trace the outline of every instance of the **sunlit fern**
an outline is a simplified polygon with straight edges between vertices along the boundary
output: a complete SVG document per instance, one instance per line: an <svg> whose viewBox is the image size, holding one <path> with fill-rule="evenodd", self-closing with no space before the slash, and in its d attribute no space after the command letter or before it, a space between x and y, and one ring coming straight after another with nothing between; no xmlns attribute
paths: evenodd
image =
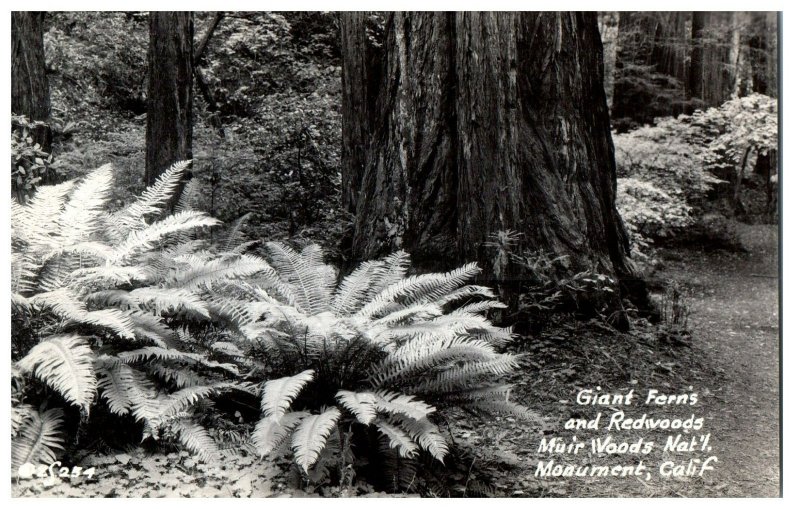
<svg viewBox="0 0 800 509"><path fill-rule="evenodd" d="M210 317L203 289L213 284L271 269L260 259L244 254L236 228L227 237L224 251L195 233L218 224L217 220L187 206L188 199L181 199L180 210L170 214L167 209L189 163L183 161L172 166L133 203L115 212L108 212L113 170L108 164L78 180L40 188L25 206L12 201L12 312L36 329L25 331L37 341L16 363L21 373L41 380L68 404L75 405L87 416L95 402L102 400L113 414L131 414L145 425L145 435L158 436L160 429L172 429L187 447L207 457L209 452L201 450L214 443L186 418L195 402L233 387L224 374L238 374L235 365L211 360L214 352L174 325L204 322ZM50 433L61 423L45 412L39 419L22 420L14 443L36 435L34 425ZM32 450L37 459L49 459L46 441ZM14 338L23 331L11 331Z"/></svg>
<svg viewBox="0 0 800 509"><path fill-rule="evenodd" d="M512 338L511 330L496 327L483 315L488 310L504 307L487 287L467 284L480 271L474 263L449 272L408 276L409 256L401 251L381 260L365 262L337 285L337 271L324 263L321 248L312 245L299 252L281 243L267 243L272 270L262 271L247 284L237 283L217 286L214 297L209 297L210 313L227 321L240 332L237 348L245 357L268 356L276 360L278 372L288 375L267 381L262 388L262 416L252 436L258 451L264 456L290 447L299 467L308 473L337 427L347 430L352 424L377 430L404 459L427 453L442 463L448 451L447 442L432 419L438 409L456 406L483 413L510 413L523 418L534 417L530 410L509 400L511 386L499 382L518 367L518 357L497 350Z"/></svg>

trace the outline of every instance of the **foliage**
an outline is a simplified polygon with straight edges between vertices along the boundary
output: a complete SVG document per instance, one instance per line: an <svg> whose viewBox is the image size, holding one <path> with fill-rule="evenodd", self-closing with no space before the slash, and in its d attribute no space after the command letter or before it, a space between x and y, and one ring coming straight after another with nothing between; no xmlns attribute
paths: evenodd
<svg viewBox="0 0 800 509"><path fill-rule="evenodd" d="M88 419L98 391L113 415L130 415L144 424L144 437L158 437L161 429L176 430L185 446L206 457L214 453L213 444L204 429L192 424L192 405L214 394L234 389L224 374L238 374L235 366L214 361L211 349L198 342L186 327L207 322L209 311L201 290L204 284L257 273L265 264L250 256L238 254L234 245L229 252L215 252L213 247L194 236L196 230L217 225L218 221L186 207L184 199L176 212L166 215L164 208L175 192L188 163L175 164L132 204L113 213L107 209L112 173L110 165L95 170L80 182L72 181L53 186L42 186L25 206L12 201L12 352L16 369L27 379L43 383L48 389L24 391L17 400L18 409L38 400L57 408L62 402L77 409ZM47 411L37 419L24 420L13 450L19 457L47 459L52 455L50 441L62 422ZM48 440L31 449L30 437L46 435Z"/></svg>
<svg viewBox="0 0 800 509"><path fill-rule="evenodd" d="M692 124L700 135L701 140L708 143L708 149L703 153L706 167L713 171L733 166L738 167L742 165L742 159L752 152L764 155L778 147L778 111L777 100L761 94L753 94L745 97L737 97L726 102L718 108L711 108L694 114L691 120Z"/></svg>
<svg viewBox="0 0 800 509"><path fill-rule="evenodd" d="M627 133L614 135L618 172L617 207L628 228L632 243L633 259L646 263L653 262L651 252L654 242L671 238L689 231L705 213L710 212L709 192L724 189L728 194L736 192L746 170L752 171L748 156L754 153L765 154L777 147L777 100L759 94L732 99L718 108L711 108L675 118L658 119L654 126L646 126Z"/></svg>
<svg viewBox="0 0 800 509"><path fill-rule="evenodd" d="M18 199L23 200L31 193L40 182L52 180L58 173L52 166L53 160L52 154L45 152L39 143L35 141L36 132L48 129L48 125L40 121L30 121L26 117L12 114L11 125L11 187Z"/></svg>
<svg viewBox="0 0 800 509"><path fill-rule="evenodd" d="M337 247L348 220L340 206L339 154L340 150L340 69L336 13L327 12L225 12L196 66L194 100L193 174L197 182L198 208L227 223L249 212L253 220L244 226L252 238L293 238L319 242L331 250ZM85 168L112 161L120 174L111 201L126 203L142 190L141 168L144 151L146 89L147 13L101 13L67 12L47 14L50 28L45 37L54 111L75 123L74 135L53 147L58 170L70 178L82 176ZM196 12L195 17L196 47L215 13Z"/></svg>
<svg viewBox="0 0 800 509"><path fill-rule="evenodd" d="M344 478L350 465L341 459L355 454L354 441L371 455L381 448L407 460L426 455L443 462L449 447L432 419L444 408L458 406L478 412L509 413L530 418L530 410L507 400L512 386L498 382L518 366L516 357L496 350L512 338L511 331L493 326L481 313L502 306L488 288L465 284L479 272L474 263L448 273L407 276L409 256L401 251L381 260L365 262L337 285L336 270L324 263L321 247L312 244L299 253L280 243L268 243L272 267L250 283L235 283L216 287L212 310L239 330L223 348L261 377L271 378L261 386L261 416L252 438L260 454L271 455L290 448L296 463L310 479ZM339 471L326 472L334 464Z"/></svg>

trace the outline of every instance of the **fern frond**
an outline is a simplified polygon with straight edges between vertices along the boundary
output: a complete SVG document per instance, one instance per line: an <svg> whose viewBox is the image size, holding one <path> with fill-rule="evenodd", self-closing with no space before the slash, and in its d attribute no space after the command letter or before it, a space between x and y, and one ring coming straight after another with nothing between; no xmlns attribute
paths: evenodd
<svg viewBox="0 0 800 509"><path fill-rule="evenodd" d="M170 215L164 219L153 223L140 230L132 230L124 241L115 247L113 253L109 258L110 263L118 263L142 251L152 249L155 243L167 236L174 233L204 227L209 227L217 225L219 221L200 212L187 211Z"/></svg>
<svg viewBox="0 0 800 509"><path fill-rule="evenodd" d="M311 415L307 412L291 412L285 414L276 420L271 417L265 417L259 420L256 425L252 435L252 441L262 458L275 452L286 440L290 436L301 420Z"/></svg>
<svg viewBox="0 0 800 509"><path fill-rule="evenodd" d="M152 186L147 188L135 202L114 215L113 220L120 230L125 231L143 228L146 224L143 220L148 216L162 212L167 204L174 196L186 170L192 161L181 161L174 164L160 175Z"/></svg>
<svg viewBox="0 0 800 509"><path fill-rule="evenodd" d="M296 252L286 245L276 242L271 242L266 244L271 256L271 263L283 281L295 289L294 294L298 300L295 304L298 308L309 314L317 314L327 310L330 302L334 278L329 278L330 268L321 264L313 265L308 262L313 262L322 256L315 251L311 251L305 256Z"/></svg>
<svg viewBox="0 0 800 509"><path fill-rule="evenodd" d="M494 358L480 362L470 362L459 365L430 377L419 383L411 386L407 390L411 392L428 393L434 394L444 392L449 392L474 386L476 382L483 378L497 378L509 374L519 367L517 356L509 354L497 354Z"/></svg>
<svg viewBox="0 0 800 509"><path fill-rule="evenodd" d="M65 319L79 323L94 325L111 329L120 336L131 339L135 337L132 323L128 314L112 309L105 309L88 312L84 303L76 299L74 295L65 287L54 291L37 294L29 300L35 306L48 309Z"/></svg>
<svg viewBox="0 0 800 509"><path fill-rule="evenodd" d="M221 383L208 386L200 386L186 387L168 395L166 400L162 402L159 414L160 419L167 418L185 411L198 402L220 392L225 389L230 389L233 385L226 383Z"/></svg>
<svg viewBox="0 0 800 509"><path fill-rule="evenodd" d="M20 466L29 463L50 465L57 460L56 451L64 449L61 428L63 421L63 411L58 408L53 408L44 412L34 411L30 413L28 418L21 424L17 435L12 441L11 461L12 473L16 474Z"/></svg>
<svg viewBox="0 0 800 509"><path fill-rule="evenodd" d="M436 301L435 304L441 307L443 307L453 302L457 302L464 299L475 297L480 297L492 299L496 297L493 291L489 288L477 285L467 285L457 289L448 294L443 296Z"/></svg>
<svg viewBox="0 0 800 509"><path fill-rule="evenodd" d="M77 405L87 412L94 397L97 383L93 369L94 356L90 347L81 336L55 336L34 346L25 357L18 362L18 366L23 372L30 373L44 382L62 395L67 402Z"/></svg>
<svg viewBox="0 0 800 509"><path fill-rule="evenodd" d="M72 280L72 285L85 288L95 285L105 288L123 285L129 285L133 283L141 283L149 281L153 275L146 267L134 266L123 266L103 265L105 266L90 267L76 270L69 276Z"/></svg>
<svg viewBox="0 0 800 509"><path fill-rule="evenodd" d="M101 395L107 402L109 410L118 415L125 415L129 413L133 404L132 395L128 389L135 384L135 377L133 368L125 364L104 362L104 359L98 359L97 366L98 381L97 385Z"/></svg>
<svg viewBox="0 0 800 509"><path fill-rule="evenodd" d="M183 389L189 387L201 386L206 384L206 380L198 375L195 370L162 365L153 365L149 367L149 372L155 375L165 382L174 384L179 389Z"/></svg>
<svg viewBox="0 0 800 509"><path fill-rule="evenodd" d="M113 174L111 165L107 164L91 172L76 186L65 204L62 212L57 221L58 229L55 233L58 240L56 249L76 244L80 241L87 240L100 228L102 223L98 220L107 203L111 187Z"/></svg>
<svg viewBox="0 0 800 509"><path fill-rule="evenodd" d="M206 318L210 318L207 304L200 296L193 292L183 289L145 287L133 290L122 298L137 303L140 308L151 312L157 316L164 314L177 314L183 312ZM109 298L113 294L100 294Z"/></svg>
<svg viewBox="0 0 800 509"><path fill-rule="evenodd" d="M492 300L483 301L467 304L458 308L458 312L472 314L481 313L493 309L503 309L507 308L507 305L501 302Z"/></svg>
<svg viewBox="0 0 800 509"><path fill-rule="evenodd" d="M334 314L338 316L347 316L356 311L368 294L373 288L373 277L381 262L369 261L360 264L358 268L342 280L332 299L331 309Z"/></svg>
<svg viewBox="0 0 800 509"><path fill-rule="evenodd" d="M200 457L203 461L210 462L219 458L221 453L217 444L205 428L189 419L180 419L171 423L170 427L178 433L178 437L180 441L187 449Z"/></svg>
<svg viewBox="0 0 800 509"><path fill-rule="evenodd" d="M380 391L375 394L375 408L393 414L403 415L416 420L423 419L428 415L436 410L435 407L430 406L423 402L415 400L412 396L404 395L386 391Z"/></svg>
<svg viewBox="0 0 800 509"><path fill-rule="evenodd" d="M439 431L437 427L426 418L415 419L402 415L397 415L393 417L392 421L405 431L418 443L426 450L437 460L444 464L444 458L448 452L448 447L446 441Z"/></svg>
<svg viewBox="0 0 800 509"><path fill-rule="evenodd" d="M221 252L232 252L236 250L241 246L247 242L242 233L242 229L247 220L251 217L252 214L248 212L234 222L225 234L222 240L218 243Z"/></svg>
<svg viewBox="0 0 800 509"><path fill-rule="evenodd" d="M343 390L339 390L336 395L336 400L356 417L358 421L365 425L370 425L377 415L377 407L376 409L377 396L371 392L365 392L359 393Z"/></svg>
<svg viewBox="0 0 800 509"><path fill-rule="evenodd" d="M262 411L266 417L270 417L276 420L280 419L290 407L291 403L298 395L305 385L309 383L314 377L314 370L306 370L296 375L277 379L269 381L264 384L261 406Z"/></svg>
<svg viewBox="0 0 800 509"><path fill-rule="evenodd" d="M222 257L195 264L187 270L177 274L167 282L167 286L173 288L181 288L189 290L194 290L201 287L208 287L215 282L236 278L245 278L270 269L269 265L262 259L252 255L241 255L234 257Z"/></svg>
<svg viewBox="0 0 800 509"><path fill-rule="evenodd" d="M12 404L11 411L11 437L15 438L21 427L36 411L31 405L23 404L15 405L17 404Z"/></svg>
<svg viewBox="0 0 800 509"><path fill-rule="evenodd" d="M161 319L153 315L136 310L127 313L133 325L134 332L137 338L141 340L148 340L160 347L166 348L174 333Z"/></svg>
<svg viewBox="0 0 800 509"><path fill-rule="evenodd" d="M404 279L388 287L382 291L353 316L361 318L370 318L376 316L380 316L396 304L399 299L404 299L409 304L427 302L434 302L450 293L480 272L478 265L473 262L453 271L446 273L422 274Z"/></svg>
<svg viewBox="0 0 800 509"><path fill-rule="evenodd" d="M490 361L497 355L488 343L482 342L464 336L444 336L432 338L424 337L409 341L386 357L373 371L370 377L370 383L375 387L387 387L402 380L411 380L418 377L422 373L455 360L460 361Z"/></svg>
<svg viewBox="0 0 800 509"><path fill-rule="evenodd" d="M389 439L389 446L397 449L401 457L406 458L412 458L416 457L419 447L409 435L407 432L397 426L385 421L381 419L376 419L375 424L376 428L385 436Z"/></svg>
<svg viewBox="0 0 800 509"><path fill-rule="evenodd" d="M336 407L329 409L318 415L309 415L300 422L292 437L292 447L297 464L301 467L304 472L308 472L309 468L315 464L337 422L342 413Z"/></svg>

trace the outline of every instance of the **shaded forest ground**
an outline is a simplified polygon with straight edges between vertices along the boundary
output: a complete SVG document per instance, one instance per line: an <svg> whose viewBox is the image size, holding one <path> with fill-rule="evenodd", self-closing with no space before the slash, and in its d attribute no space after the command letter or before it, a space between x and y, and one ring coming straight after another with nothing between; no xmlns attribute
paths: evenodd
<svg viewBox="0 0 800 509"><path fill-rule="evenodd" d="M515 347L526 355L523 368L515 378L517 398L547 418L541 429L532 434L530 424L507 418L481 423L454 414L447 427L468 458L454 480L464 488L447 493L451 496L480 493L498 496L555 497L680 497L777 496L779 492L779 464L778 231L774 225L737 225L744 252L734 252L676 248L664 252L665 266L655 277L662 284L673 280L682 290L690 310L691 339L687 343L670 339L660 328L643 324L630 334L619 334L598 320L587 323L564 321L533 339L524 340ZM15 496L202 496L305 496L283 469L251 456L235 456L217 467L201 464L184 452L148 454L137 448L84 458L83 466L97 466L94 480L46 483L41 480L13 481L12 492ZM705 423L700 433L710 433L710 454L665 452L660 449L670 431L633 431L614 433L616 440L654 440L657 446L648 456L632 455L559 456L537 453L541 439L561 436L570 440L574 432L563 430L563 422L572 417L590 418L606 408L580 407L574 403L577 390L599 386L609 392L626 392L632 388L639 396L654 388L665 394L698 393L699 404L689 407L655 407L642 405L642 398L622 410L634 419L644 413L654 417L704 417ZM587 465L636 464L641 457L651 468L653 478L536 478L535 469L540 460ZM715 470L700 477L666 478L658 475L658 464L669 460L678 462L714 454L720 458ZM605 436L605 432L575 432L584 440ZM353 491L322 493L345 495L357 493Z"/></svg>

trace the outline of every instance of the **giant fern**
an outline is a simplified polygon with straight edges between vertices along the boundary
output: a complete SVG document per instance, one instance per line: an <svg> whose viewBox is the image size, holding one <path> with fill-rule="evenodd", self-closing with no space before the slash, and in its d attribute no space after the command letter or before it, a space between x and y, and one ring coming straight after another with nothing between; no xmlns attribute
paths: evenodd
<svg viewBox="0 0 800 509"><path fill-rule="evenodd" d="M438 407L460 406L476 412L509 413L531 418L531 411L508 401L509 387L498 382L518 367L516 357L498 352L497 347L512 339L510 330L495 327L482 313L503 306L486 287L466 284L480 271L473 263L447 273L408 276L409 256L399 251L381 260L365 262L337 286L335 269L325 264L319 247L309 246L300 253L281 243L267 243L271 269L264 270L248 282L217 285L208 311L236 328L240 335L231 337L244 358L265 358L261 419L252 434L255 447L264 455L274 453L289 442L299 468L307 474L331 439L334 428L371 430L386 438L390 446L404 458L416 458L422 452L443 463L449 446L434 422L438 409L425 401L435 401Z"/></svg>
<svg viewBox="0 0 800 509"><path fill-rule="evenodd" d="M34 344L23 349L16 365L22 374L39 379L68 403L79 407L86 415L95 401L103 401L113 414L132 414L155 437L159 428L170 429L188 447L196 452L210 443L186 418L196 402L233 387L225 379L239 375L234 365L213 360L218 354L180 327L209 321L208 286L273 269L261 260L241 252L223 252L195 233L218 224L217 220L185 206L170 215L166 209L189 163L176 163L130 205L115 213L107 212L113 171L108 165L87 174L83 179L53 186L41 186L26 205L12 202L12 312L21 319L14 323L35 324L29 330L12 330L12 337L32 337ZM49 433L59 423L51 416L19 421L16 441L37 435L36 426ZM225 241L234 248L239 239L234 232ZM29 394L21 397L29 403L41 395Z"/></svg>

